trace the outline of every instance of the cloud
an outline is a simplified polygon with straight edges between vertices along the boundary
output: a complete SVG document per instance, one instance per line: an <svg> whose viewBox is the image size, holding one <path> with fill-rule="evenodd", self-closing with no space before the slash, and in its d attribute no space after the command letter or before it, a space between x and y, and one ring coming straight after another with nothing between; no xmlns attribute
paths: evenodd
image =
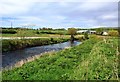
<svg viewBox="0 0 120 82"><path fill-rule="evenodd" d="M67 1L69 0L62 2L64 1L57 1L53 0L53 2L44 2L37 0L25 0L24 3L19 0L2 0L0 4L0 15L2 15L2 17L3 21L8 20L14 20L14 25L17 26L24 24L35 24L42 27L44 26L53 27L60 27L58 26L67 27L83 27L100 26L117 26L116 22L117 22L117 2L104 2L104 0L101 0L101 2L99 2L100 0L97 1L97 2L94 0L81 1L79 0L79 2L72 2L73 0L69 2ZM4 26L8 25L5 22L4 21ZM47 0L43 0L45 1Z"/></svg>
<svg viewBox="0 0 120 82"><path fill-rule="evenodd" d="M36 25L42 22L42 23L47 21L39 17L31 16L20 16L16 18L20 19L16 21L20 23L19 24L20 26L25 25L32 25L30 24L35 25Z"/></svg>
<svg viewBox="0 0 120 82"><path fill-rule="evenodd" d="M80 7L80 9L83 9L85 11L96 10L106 7L104 6L109 6L110 3L104 2L84 2Z"/></svg>
<svg viewBox="0 0 120 82"><path fill-rule="evenodd" d="M23 2L20 0L1 0L0 7L0 13L1 11L0 15L4 15L9 14L7 15L11 14L18 13L16 14L27 12L30 8L32 6L33 2L32 0L24 0L24 2Z"/></svg>
<svg viewBox="0 0 120 82"><path fill-rule="evenodd" d="M18 20L21 21L32 21L30 22L34 21L38 21L41 22L42 21L43 23L44 20L40 18L33 16L21 16L16 18L20 19Z"/></svg>
<svg viewBox="0 0 120 82"><path fill-rule="evenodd" d="M23 2L20 0L1 0L0 7L0 13L1 11L0 15L3 15L8 14L6 15L13 14L17 14L24 13L28 12L33 5L40 2L59 2L61 6L67 6L69 5L65 2L83 2L83 5L82 3L81 8L87 9L87 10L101 7L105 5L106 4L99 3L95 4L97 3L94 4L94 2L118 2L118 0L85 0L87 1L79 0L73 0L75 1L71 0L66 0L62 1L56 0L42 0L44 1L38 0L24 0L24 2ZM47 5L42 5L41 3L41 7L45 6ZM91 2L93 3L90 3Z"/></svg>
<svg viewBox="0 0 120 82"><path fill-rule="evenodd" d="M83 1L86 2L119 2L119 0L86 0L88 1ZM78 0L78 1L79 1L80 0Z"/></svg>
<svg viewBox="0 0 120 82"><path fill-rule="evenodd" d="M105 20L108 20L117 19L117 16L113 15L103 15L101 18Z"/></svg>

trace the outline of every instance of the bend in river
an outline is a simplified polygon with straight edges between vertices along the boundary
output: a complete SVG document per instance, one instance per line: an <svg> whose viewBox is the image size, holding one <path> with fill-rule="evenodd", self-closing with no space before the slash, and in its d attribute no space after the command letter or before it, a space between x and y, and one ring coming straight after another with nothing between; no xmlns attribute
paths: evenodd
<svg viewBox="0 0 120 82"><path fill-rule="evenodd" d="M19 62L19 61L28 59L29 60L28 58L31 57L35 56L39 56L43 53L53 51L58 51L63 49L67 47L70 47L75 46L81 43L77 41L74 41L72 44L69 40L68 42L54 44L50 45L40 46L35 47L27 48L20 50L13 51L9 52L2 53L2 67L5 68L10 68L15 66L15 64L19 63L17 64L21 64L22 63L23 65L24 62L17 63Z"/></svg>

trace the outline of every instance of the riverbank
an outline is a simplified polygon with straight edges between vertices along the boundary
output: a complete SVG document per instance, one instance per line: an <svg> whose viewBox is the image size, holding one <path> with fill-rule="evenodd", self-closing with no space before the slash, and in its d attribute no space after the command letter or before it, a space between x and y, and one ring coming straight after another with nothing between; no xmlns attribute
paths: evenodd
<svg viewBox="0 0 120 82"><path fill-rule="evenodd" d="M58 43L65 42L69 40L69 38L41 38L37 39L16 39L10 40L12 39L6 40L1 40L2 42L2 51L5 52L16 50L21 49L28 47L39 46L45 45Z"/></svg>
<svg viewBox="0 0 120 82"><path fill-rule="evenodd" d="M3 78L1 79L6 80L118 80L118 67L117 69L118 61L118 44L117 38L104 38L98 37L100 38L91 38L85 41L80 45L67 49L54 53L50 53L43 55L38 59L32 62L27 63L23 65L23 66L19 68L15 68L11 70L7 71L3 71L2 76Z"/></svg>
<svg viewBox="0 0 120 82"><path fill-rule="evenodd" d="M72 43L69 41L65 42L55 44L47 45L46 45L34 47L27 48L19 50L12 51L10 52L6 52L2 53L2 62L3 60L2 65L3 70L6 69L6 70L11 69L15 67L19 67L26 63L27 62L33 61L34 60L38 58L42 55L44 55L44 53L48 53L55 52L65 49L67 47L68 48L69 46L69 48L80 44L82 42L75 41Z"/></svg>

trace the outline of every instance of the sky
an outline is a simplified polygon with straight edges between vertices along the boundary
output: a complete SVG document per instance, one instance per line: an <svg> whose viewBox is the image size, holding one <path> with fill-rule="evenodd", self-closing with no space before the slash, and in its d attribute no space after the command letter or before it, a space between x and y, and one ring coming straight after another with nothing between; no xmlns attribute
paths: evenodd
<svg viewBox="0 0 120 82"><path fill-rule="evenodd" d="M108 27L117 27L118 25L118 0L79 0L66 0L62 1L58 0L47 0L41 1L43 0L1 0L0 3L0 26L2 26L6 27L11 25L11 21L14 28L15 26L21 27L38 28L43 27L62 28L76 27L77 28L85 28Z"/></svg>

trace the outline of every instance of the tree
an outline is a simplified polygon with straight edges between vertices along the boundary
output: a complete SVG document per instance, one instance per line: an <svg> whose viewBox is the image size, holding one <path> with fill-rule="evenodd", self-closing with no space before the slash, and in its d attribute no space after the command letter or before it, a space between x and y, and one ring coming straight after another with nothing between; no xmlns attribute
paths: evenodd
<svg viewBox="0 0 120 82"><path fill-rule="evenodd" d="M111 36L118 36L119 34L119 32L115 30L112 30L108 31L108 34Z"/></svg>
<svg viewBox="0 0 120 82"><path fill-rule="evenodd" d="M74 35L76 35L76 31L78 31L74 28L68 28L68 34L72 35L71 36L71 42L75 41L74 40Z"/></svg>
<svg viewBox="0 0 120 82"><path fill-rule="evenodd" d="M19 35L21 39L24 39L26 35L26 31L23 29L19 29L17 35L18 33L18 37Z"/></svg>
<svg viewBox="0 0 120 82"><path fill-rule="evenodd" d="M36 31L36 34L40 34L40 32L38 31Z"/></svg>
<svg viewBox="0 0 120 82"><path fill-rule="evenodd" d="M96 30L97 34L100 34L101 35L104 30L102 29L104 28L97 28Z"/></svg>
<svg viewBox="0 0 120 82"><path fill-rule="evenodd" d="M87 39L89 39L88 34L88 32L85 32L84 34L84 38Z"/></svg>

